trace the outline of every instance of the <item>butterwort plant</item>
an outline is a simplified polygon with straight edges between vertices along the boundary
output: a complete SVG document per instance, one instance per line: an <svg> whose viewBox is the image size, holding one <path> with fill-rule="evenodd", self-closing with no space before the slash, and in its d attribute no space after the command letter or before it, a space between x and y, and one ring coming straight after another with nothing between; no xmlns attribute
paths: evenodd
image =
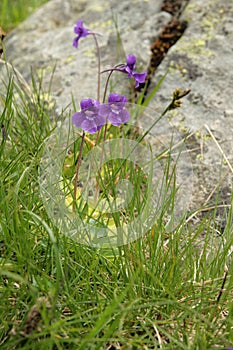
<svg viewBox="0 0 233 350"><path fill-rule="evenodd" d="M78 49L80 43L80 39L92 36L95 42L97 53L97 65L98 69L97 74L97 98L93 99L88 97L80 101L80 106L81 110L72 115L72 122L76 128L82 128L82 135L75 173L74 186L74 193L73 208L75 208L76 203L78 180L84 144L86 136L86 133L93 134L97 133L96 141L98 139L100 130L104 127L103 138L105 142L106 139L108 126L109 124L117 127L127 123L130 119L130 114L126 107L128 101L126 95L121 95L116 92L111 92L107 98L108 87L111 75L115 72L121 74L127 75L127 78L135 80L135 88L139 87L139 85L145 82L147 74L146 72L141 73L136 71L136 56L132 54L126 54L126 63L121 63L109 69L100 72L100 51L97 38L99 34L85 27L82 20L78 20L75 24L74 29L75 37L73 40L73 48ZM105 85L102 101L100 101L100 78L103 73L108 73Z"/></svg>

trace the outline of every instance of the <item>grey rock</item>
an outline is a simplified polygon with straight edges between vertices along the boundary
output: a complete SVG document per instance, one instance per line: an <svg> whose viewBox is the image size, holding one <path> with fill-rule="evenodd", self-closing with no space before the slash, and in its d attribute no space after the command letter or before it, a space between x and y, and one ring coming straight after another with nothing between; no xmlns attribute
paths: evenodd
<svg viewBox="0 0 233 350"><path fill-rule="evenodd" d="M171 100L172 93L176 88L191 89L190 95L184 99L182 107L171 112L163 122L152 129L150 136L155 146L158 137L166 146L175 126L176 137L182 138L189 132L193 133L186 145L195 174L189 184L194 186L191 209L206 203L207 198L213 200L219 190L223 203L229 204L231 199L233 176L232 168L233 160L233 90L233 2L228 0L219 1L215 0L190 0L181 18L188 21L188 27L182 37L169 51L152 80L151 89L168 70L167 75L162 86L150 104L152 119L139 121L144 128L153 122L154 115L158 116ZM7 37L5 42L7 58L29 83L31 72L39 76L43 76L43 87L48 89L53 72L51 95L55 100L57 114L64 109L73 110L72 95L77 106L82 98L96 97L96 80L92 78L96 73L96 49L91 37L80 40L79 49L75 50L72 46L74 36L73 27L76 20L82 19L87 27L100 34L101 70L109 68L124 61L126 53L136 54L138 61L137 70L145 70L149 63L151 53L150 46L162 27L171 17L168 13L160 11L162 1L122 0L124 1L112 0L108 2L101 0L51 0L21 24ZM189 183L190 164L187 164L187 171L184 176L184 182ZM122 91L129 91L124 79L120 84ZM4 66L1 66L0 75L4 78ZM118 40L115 22L122 40ZM101 92L105 82L102 78Z"/></svg>
<svg viewBox="0 0 233 350"><path fill-rule="evenodd" d="M191 89L191 93L183 101L182 107L169 113L168 122L175 126L177 131L180 135L190 132L194 134L187 143L190 153L194 170L198 177L194 187L194 193L193 200L197 207L205 203L210 198L209 206L219 197L223 204L229 205L231 201L233 178L233 117L232 113L233 107L233 58L233 20L233 3L226 0L220 2L213 0L202 1L198 0L191 0L182 15L182 19L188 21L188 27L182 37L169 51L166 57L157 70L152 82L152 88L166 72L168 72L163 84L150 105L153 109L165 107L171 99L172 93L176 88ZM224 220L224 209L220 213Z"/></svg>
<svg viewBox="0 0 233 350"><path fill-rule="evenodd" d="M71 104L72 95L77 102L86 97L95 98L97 89L94 77L97 71L96 50L92 36L80 41L78 50L73 49L72 42L75 35L73 31L74 24L78 19L82 19L85 25L93 31L101 34L98 38L100 47L101 61L101 71L117 64L125 62L125 53L131 53L137 55L139 70L146 69L150 54L149 45L160 29L160 25L170 16L160 12L161 0L155 3L143 1L121 1L113 0L109 2L102 0L95 1L51 0L32 15L7 37L6 46L7 58L22 74L26 80L30 81L31 71L39 76L43 75L44 88L49 86L53 70L56 64L56 69L53 75L52 95L56 100L58 112ZM117 39L116 23L121 37L121 44ZM102 79L102 92L103 90L104 79Z"/></svg>

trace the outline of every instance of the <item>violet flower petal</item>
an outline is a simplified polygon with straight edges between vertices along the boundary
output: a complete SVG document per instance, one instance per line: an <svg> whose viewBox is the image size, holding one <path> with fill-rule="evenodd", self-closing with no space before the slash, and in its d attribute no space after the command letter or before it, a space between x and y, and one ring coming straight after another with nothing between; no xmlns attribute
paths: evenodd
<svg viewBox="0 0 233 350"><path fill-rule="evenodd" d="M136 83L135 87L137 88L138 87L140 83L144 83L147 75L147 72L141 73L133 72L132 75L133 78L135 79Z"/></svg>
<svg viewBox="0 0 233 350"><path fill-rule="evenodd" d="M130 116L129 112L125 109L124 109L127 102L127 100L126 96L113 93L111 93L108 98L108 103L104 104L99 107L99 114L103 116L109 120L111 124L115 126L119 126L128 122L130 118Z"/></svg>
<svg viewBox="0 0 233 350"><path fill-rule="evenodd" d="M90 99L83 99L80 103L81 108L81 112L77 112L72 115L72 122L76 127L80 127L84 131L92 134L101 129L104 124L105 126L106 122L106 117L105 117L99 113L99 108L100 104L99 101L94 100Z"/></svg>
<svg viewBox="0 0 233 350"><path fill-rule="evenodd" d="M130 115L128 111L123 109L119 111L115 111L113 110L109 113L108 118L109 122L110 121L112 125L117 126L121 126L119 125L124 124L128 122L130 118Z"/></svg>
<svg viewBox="0 0 233 350"><path fill-rule="evenodd" d="M129 74L130 70L131 72L135 69L136 63L136 56L132 55L133 54L130 54L126 55L126 62L127 62L126 66L126 70ZM127 70L128 67L129 73Z"/></svg>
<svg viewBox="0 0 233 350"><path fill-rule="evenodd" d="M83 22L82 20L78 20L75 24L74 31L76 35L77 33L77 37L75 38L74 38L73 42L73 46L76 48L78 48L78 42L81 37L85 37L90 34L90 33L89 29L88 29L83 26Z"/></svg>
<svg viewBox="0 0 233 350"><path fill-rule="evenodd" d="M108 98L108 103L119 103L119 102L123 103L122 105L126 103L127 103L128 100L127 100L126 96L122 95L114 94L116 93L111 93Z"/></svg>

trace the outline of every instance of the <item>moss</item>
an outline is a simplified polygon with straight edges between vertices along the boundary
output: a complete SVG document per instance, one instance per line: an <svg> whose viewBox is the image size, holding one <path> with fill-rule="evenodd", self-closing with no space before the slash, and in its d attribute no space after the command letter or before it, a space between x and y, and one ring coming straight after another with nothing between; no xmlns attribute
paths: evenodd
<svg viewBox="0 0 233 350"><path fill-rule="evenodd" d="M87 10L89 11L98 12L102 12L107 10L108 8L108 4L106 1L105 5L90 4L90 5Z"/></svg>
<svg viewBox="0 0 233 350"><path fill-rule="evenodd" d="M54 69L54 67L55 63L52 65L48 65L44 67L40 68L39 68L36 70L38 77L42 78L48 73L53 73Z"/></svg>
<svg viewBox="0 0 233 350"><path fill-rule="evenodd" d="M215 0L210 0L205 2L205 11L203 14L203 2L197 1L189 4L185 9L184 16L188 22L193 22L200 23L201 32L202 38L199 42L194 42L194 50L203 47L207 41L210 41L215 36L216 28L220 22L224 20L224 16L227 11L221 3ZM197 53L200 54L204 54L203 50L199 49Z"/></svg>
<svg viewBox="0 0 233 350"><path fill-rule="evenodd" d="M184 78L186 76L188 72L186 68L180 64L172 60L171 60L169 64L169 71L170 73L174 73L178 71L180 76L180 77Z"/></svg>
<svg viewBox="0 0 233 350"><path fill-rule="evenodd" d="M88 28L94 30L95 28L102 29L110 29L112 25L113 22L110 18L109 20L104 21L100 21L90 22L92 23L88 24Z"/></svg>
<svg viewBox="0 0 233 350"><path fill-rule="evenodd" d="M76 58L75 55L70 55L64 59L64 63L68 63L68 64L75 61Z"/></svg>
<svg viewBox="0 0 233 350"><path fill-rule="evenodd" d="M174 52L185 54L192 59L194 63L194 61L199 62L204 58L208 58L212 56L213 52L209 49L207 47L207 42L204 38L196 37L189 38L191 37L187 38L182 38L176 46Z"/></svg>
<svg viewBox="0 0 233 350"><path fill-rule="evenodd" d="M205 35L205 39L207 40L211 40L214 36L215 29L217 25L219 22L219 18L214 17L213 14L207 14L205 19L201 22L201 28L203 32Z"/></svg>
<svg viewBox="0 0 233 350"><path fill-rule="evenodd" d="M89 48L91 49L87 49L84 54L86 55L84 56L91 58L91 59L95 59L96 57L96 52L95 48Z"/></svg>

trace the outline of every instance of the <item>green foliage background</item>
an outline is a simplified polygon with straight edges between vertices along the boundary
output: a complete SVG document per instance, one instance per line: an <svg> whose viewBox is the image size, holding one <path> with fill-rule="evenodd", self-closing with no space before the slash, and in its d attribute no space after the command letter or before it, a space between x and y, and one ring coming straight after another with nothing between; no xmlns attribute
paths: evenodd
<svg viewBox="0 0 233 350"><path fill-rule="evenodd" d="M47 2L47 0L1 0L0 3L0 27L1 27L7 32L13 29L14 28L21 22L25 19L36 9L43 4Z"/></svg>

